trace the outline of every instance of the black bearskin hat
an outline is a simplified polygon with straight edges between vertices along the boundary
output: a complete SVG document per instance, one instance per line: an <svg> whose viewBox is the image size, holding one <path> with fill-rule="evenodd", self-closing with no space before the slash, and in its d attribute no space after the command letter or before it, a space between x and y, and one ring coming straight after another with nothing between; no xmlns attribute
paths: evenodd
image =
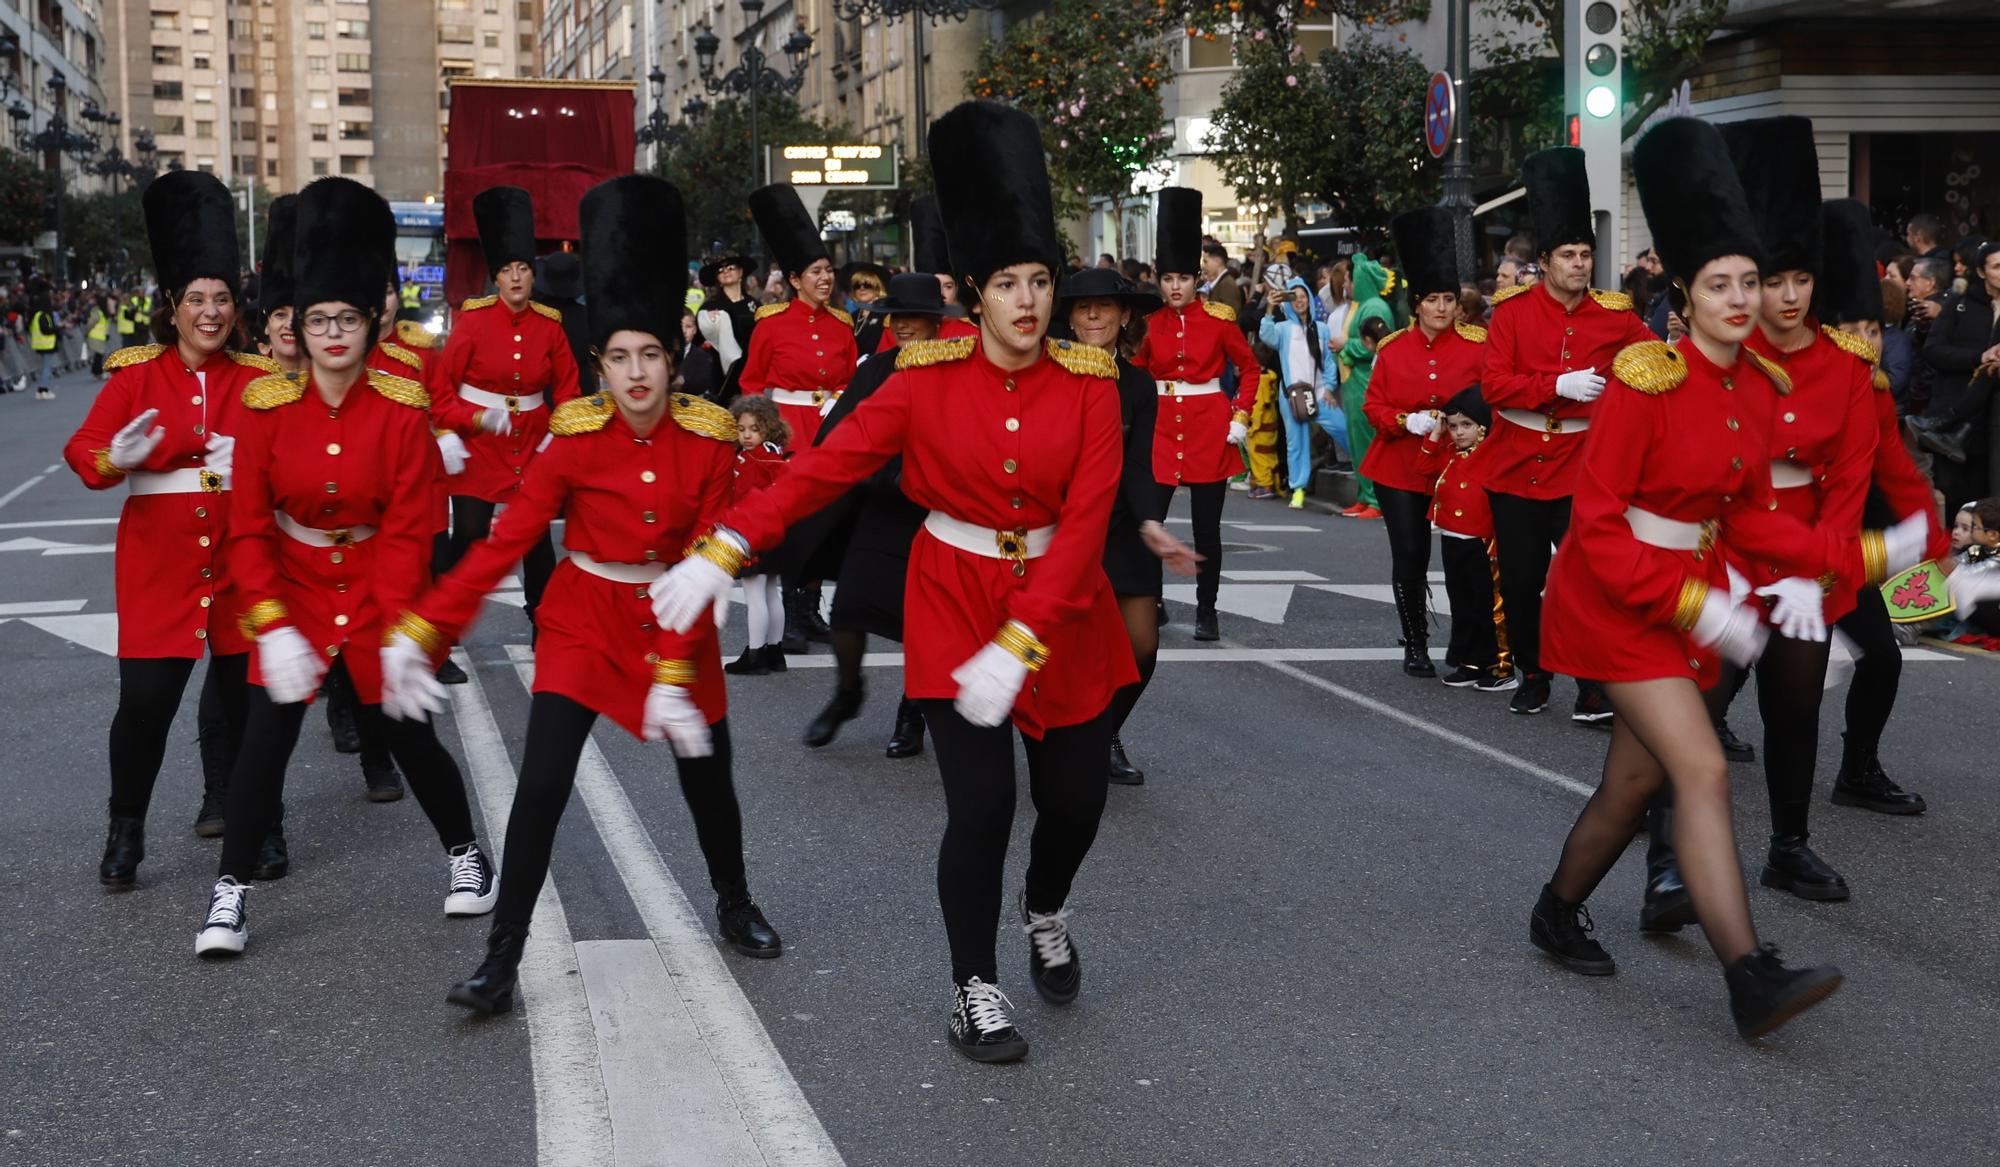
<svg viewBox="0 0 2000 1167"><path fill-rule="evenodd" d="M1821 184L1810 119L1798 116L1782 116L1723 124L1719 129L1735 167L1765 253L1761 271L1765 276L1800 269L1818 276L1823 260L1820 216Z"/></svg>
<svg viewBox="0 0 2000 1167"><path fill-rule="evenodd" d="M512 186L495 186L480 192L472 200L473 212L489 274L497 272L508 264L517 261L533 266L536 256L536 239L532 198L526 190Z"/></svg>
<svg viewBox="0 0 2000 1167"><path fill-rule="evenodd" d="M600 351L614 331L631 330L653 335L670 352L678 352L681 340L680 319L684 306L688 277L684 206L681 193L673 184L652 175L634 174L610 179L588 190L579 204L582 262L591 346Z"/></svg>
<svg viewBox="0 0 2000 1167"><path fill-rule="evenodd" d="M265 245L261 266L260 307L266 314L273 309L292 305L294 285L293 273L298 195L288 194L273 200L268 208Z"/></svg>
<svg viewBox="0 0 2000 1167"><path fill-rule="evenodd" d="M953 274L945 229L935 195L926 194L917 197L911 202L912 256L912 270L934 275L940 273Z"/></svg>
<svg viewBox="0 0 2000 1167"><path fill-rule="evenodd" d="M541 295L564 300L576 300L582 295L583 287L581 261L575 252L556 251L540 258L535 283L535 291Z"/></svg>
<svg viewBox="0 0 2000 1167"><path fill-rule="evenodd" d="M953 275L959 278L959 296L968 308L977 302L977 287L998 270L1025 262L1046 264L1052 277L1060 275L1063 250L1055 225L1045 156L1037 124L1029 114L991 101L967 101L954 108L933 122L928 138L939 211L944 221Z"/></svg>
<svg viewBox="0 0 2000 1167"><path fill-rule="evenodd" d="M1882 286L1873 254L1877 233L1868 207L1853 198L1825 201L1821 207L1824 273L1817 282L1813 297L1815 308L1824 323L1835 325L1855 321L1881 321L1883 317Z"/></svg>
<svg viewBox="0 0 2000 1167"><path fill-rule="evenodd" d="M231 191L213 174L193 170L169 171L148 184L142 199L147 233L159 285L174 300L194 279L211 278L223 281L235 295L242 276Z"/></svg>
<svg viewBox="0 0 2000 1167"><path fill-rule="evenodd" d="M1686 284L1705 264L1724 256L1743 255L1764 266L1763 249L1740 182L1720 133L1710 124L1687 116L1664 120L1645 133L1633 148L1633 172L1645 217L1666 275Z"/></svg>
<svg viewBox="0 0 2000 1167"><path fill-rule="evenodd" d="M1164 187L1157 194L1154 269L1157 274L1200 275L1202 233L1201 227L1202 197L1198 190L1181 187Z"/></svg>
<svg viewBox="0 0 2000 1167"><path fill-rule="evenodd" d="M293 257L293 289L291 303L301 311L317 303L345 303L372 319L382 310L384 294L394 276L393 260L396 229L390 207L375 191L349 178L329 177L312 181L298 196Z"/></svg>
<svg viewBox="0 0 2000 1167"><path fill-rule="evenodd" d="M1399 270L1408 286L1412 305L1430 295L1443 292L1459 295L1462 285L1458 274L1454 226L1450 212L1441 207L1431 206L1401 214L1392 221L1391 229L1400 262Z"/></svg>
<svg viewBox="0 0 2000 1167"><path fill-rule="evenodd" d="M1471 385L1457 392L1447 403L1442 412L1446 414L1458 413L1467 417L1483 428L1491 426L1491 415L1490 408L1484 401L1481 389L1478 385Z"/></svg>
<svg viewBox="0 0 2000 1167"><path fill-rule="evenodd" d="M1585 244L1595 248L1596 242L1584 150L1565 146L1546 149L1531 155L1524 161L1522 175L1538 253L1547 254L1564 245Z"/></svg>
<svg viewBox="0 0 2000 1167"><path fill-rule="evenodd" d="M747 201L757 227L783 272L788 276L798 275L820 258L831 258L814 219L807 211L796 189L788 184L772 184L752 190Z"/></svg>

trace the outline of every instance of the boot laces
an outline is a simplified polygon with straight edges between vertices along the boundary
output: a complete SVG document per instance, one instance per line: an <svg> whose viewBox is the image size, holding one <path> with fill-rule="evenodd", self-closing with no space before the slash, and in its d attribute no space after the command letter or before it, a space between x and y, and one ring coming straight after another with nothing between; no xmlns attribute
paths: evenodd
<svg viewBox="0 0 2000 1167"><path fill-rule="evenodd" d="M204 927L220 927L232 929L240 927L243 918L244 900L248 886L226 877L215 884L212 894L210 908Z"/></svg>
<svg viewBox="0 0 2000 1167"><path fill-rule="evenodd" d="M1070 964L1073 955L1067 928L1069 909L1065 907L1055 913L1047 914L1028 911L1028 922L1022 928L1030 940L1042 965L1048 969Z"/></svg>
<svg viewBox="0 0 2000 1167"><path fill-rule="evenodd" d="M487 873L487 867L482 853L476 844L468 844L463 848L449 854L450 876L450 892L454 894L462 892L478 894L483 892Z"/></svg>
<svg viewBox="0 0 2000 1167"><path fill-rule="evenodd" d="M973 976L960 990L964 1012L972 1025L983 1035L999 1033L1013 1028L1006 1010L1012 1008L1012 1003L996 985L988 984Z"/></svg>
<svg viewBox="0 0 2000 1167"><path fill-rule="evenodd" d="M1574 906L1570 921L1571 927L1580 935L1587 935L1594 931L1594 924L1586 905L1579 903Z"/></svg>

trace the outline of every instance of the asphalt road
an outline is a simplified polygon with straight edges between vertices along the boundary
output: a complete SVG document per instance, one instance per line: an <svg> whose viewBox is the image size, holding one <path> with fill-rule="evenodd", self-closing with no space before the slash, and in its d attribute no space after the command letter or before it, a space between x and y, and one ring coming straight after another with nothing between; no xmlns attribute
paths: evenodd
<svg viewBox="0 0 2000 1167"><path fill-rule="evenodd" d="M1738 824L1759 927L1793 957L1837 960L1850 979L1831 1003L1757 1046L1734 1037L1721 978L1698 933L1651 941L1635 931L1642 862L1636 846L1591 905L1620 974L1592 980L1558 971L1525 943L1526 915L1602 758L1606 737L1567 721L1568 683L1543 717L1510 717L1505 699L1401 677L1380 528L1230 496L1222 645L1189 641L1191 607L1174 601L1165 662L1125 736L1148 784L1113 790L1104 826L1072 899L1087 988L1067 1011L1035 999L1018 930L1002 931L1002 979L1034 1051L1024 1064L990 1068L963 1061L943 1042L950 983L932 876L942 811L931 760L884 760L899 670L871 667L869 707L832 748L810 753L797 740L832 681L814 666L731 685L752 887L788 945L783 960L758 963L722 953L712 939L712 899L665 751L604 728L558 842L552 896L537 919L527 1002L511 1016L475 1021L443 1003L444 989L478 962L486 924L441 917L445 864L415 802L368 805L357 768L311 719L287 791L293 874L251 893L252 950L239 962L205 965L191 955L218 847L188 832L199 792L191 687L156 794L139 890L110 896L96 885L116 673L109 642L114 493L91 495L58 462L92 389L71 382L54 403L0 396L0 758L0 901L10 925L0 1043L0 1164L712 1163L995 1164L1997 1163L1994 824L2000 804L1981 727L1992 714L1992 660L1911 652L1885 752L1891 771L1931 801L1929 815L1899 821L1823 802L1839 750L1837 701L1824 726L1814 844L1854 886L1851 903L1812 905L1753 885L1767 818L1759 769L1738 765ZM496 837L526 717L525 619L500 595L464 651L476 674L440 727L479 793L485 836ZM1756 704L1745 696L1734 723L1756 741Z"/></svg>

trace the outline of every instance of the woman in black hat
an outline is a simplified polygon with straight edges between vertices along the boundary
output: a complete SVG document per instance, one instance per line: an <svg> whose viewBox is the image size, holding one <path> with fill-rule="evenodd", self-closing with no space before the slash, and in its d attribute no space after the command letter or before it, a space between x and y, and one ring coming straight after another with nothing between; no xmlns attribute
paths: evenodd
<svg viewBox="0 0 2000 1167"><path fill-rule="evenodd" d="M756 269L755 259L747 256L733 253L701 265L698 274L698 282L705 292L704 310L714 310L726 315L738 359L747 352L758 305L754 294L745 287L745 281ZM723 350L716 337L709 340Z"/></svg>
<svg viewBox="0 0 2000 1167"><path fill-rule="evenodd" d="M1108 776L1114 784L1136 785L1144 783L1144 773L1129 761L1122 743L1122 727L1153 675L1158 656L1158 607L1162 594L1162 560L1181 575L1194 575L1201 558L1165 530L1153 475L1154 426L1159 392L1153 377L1130 360L1144 340L1147 316L1163 306L1158 294L1142 291L1113 269L1093 267L1072 274L1062 282L1058 295L1058 332L1105 351L1116 360L1124 440L1124 469L1109 525L1103 563L1132 645L1139 680L1119 690L1111 705L1112 731Z"/></svg>
<svg viewBox="0 0 2000 1167"><path fill-rule="evenodd" d="M870 354L877 351L883 339L884 327L884 314L878 303L886 294L891 277L889 270L870 261L852 261L837 270L837 287L845 299L847 309L855 319L854 329L858 354Z"/></svg>

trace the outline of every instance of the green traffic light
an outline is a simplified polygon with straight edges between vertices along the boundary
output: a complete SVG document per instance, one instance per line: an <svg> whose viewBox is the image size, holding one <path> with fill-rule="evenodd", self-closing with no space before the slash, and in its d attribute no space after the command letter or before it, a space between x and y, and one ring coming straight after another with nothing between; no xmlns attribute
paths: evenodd
<svg viewBox="0 0 2000 1167"><path fill-rule="evenodd" d="M1584 102L1586 112L1596 118L1606 118L1612 116L1618 104L1616 95L1609 86L1599 85L1591 88L1587 91Z"/></svg>

